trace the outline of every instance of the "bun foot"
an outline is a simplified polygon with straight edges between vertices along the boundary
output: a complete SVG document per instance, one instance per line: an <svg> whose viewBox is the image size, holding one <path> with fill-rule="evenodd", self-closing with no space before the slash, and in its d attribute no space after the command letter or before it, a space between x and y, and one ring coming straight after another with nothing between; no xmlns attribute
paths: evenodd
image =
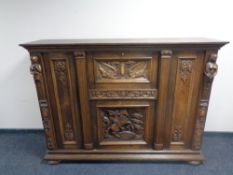
<svg viewBox="0 0 233 175"><path fill-rule="evenodd" d="M48 163L50 165L56 165L60 163L60 160L49 160Z"/></svg>
<svg viewBox="0 0 233 175"><path fill-rule="evenodd" d="M202 161L189 161L188 163L191 165L199 165L203 163Z"/></svg>

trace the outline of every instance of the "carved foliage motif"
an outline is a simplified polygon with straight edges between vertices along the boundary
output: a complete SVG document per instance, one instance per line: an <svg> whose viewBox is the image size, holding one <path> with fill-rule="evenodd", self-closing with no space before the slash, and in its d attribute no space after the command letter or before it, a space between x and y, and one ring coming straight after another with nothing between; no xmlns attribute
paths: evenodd
<svg viewBox="0 0 233 175"><path fill-rule="evenodd" d="M133 80L137 79L141 79L143 80L148 79L148 61L96 61L97 76L97 80L125 80L123 79L129 80L133 79Z"/></svg>
<svg viewBox="0 0 233 175"><path fill-rule="evenodd" d="M66 62L63 60L57 60L56 62L55 60L54 66L54 70L56 74L59 81L64 85L68 84L67 83L66 70Z"/></svg>
<svg viewBox="0 0 233 175"><path fill-rule="evenodd" d="M172 140L175 142L178 142L182 140L182 134L183 136L182 132L183 133L182 131L182 127L180 126L176 126L173 132L173 136Z"/></svg>
<svg viewBox="0 0 233 175"><path fill-rule="evenodd" d="M151 89L145 90L146 89L142 90L90 90L90 99L119 99L117 98L124 99L140 98L147 99L156 99L157 95L157 93L156 89Z"/></svg>
<svg viewBox="0 0 233 175"><path fill-rule="evenodd" d="M37 81L39 81L41 78L41 70L42 72L41 66L39 62L39 57L37 56L32 56L31 59L32 65L31 63L30 71L33 76L34 76L34 80Z"/></svg>
<svg viewBox="0 0 233 175"><path fill-rule="evenodd" d="M180 62L179 71L182 81L185 82L188 78L190 75L192 71L192 62L193 62L192 60L182 59Z"/></svg>
<svg viewBox="0 0 233 175"><path fill-rule="evenodd" d="M132 109L102 109L101 112L101 116L103 121L104 139L117 140L133 140L142 139L144 131L144 126L145 112L142 108L135 110L137 109L130 108Z"/></svg>
<svg viewBox="0 0 233 175"><path fill-rule="evenodd" d="M46 100L39 100L39 103L42 117L43 123L44 128L47 141L47 145L49 149L51 149L55 148L55 144L53 140L52 124L51 123L48 110L48 105Z"/></svg>
<svg viewBox="0 0 233 175"><path fill-rule="evenodd" d="M65 140L70 141L74 140L74 135L72 127L70 123L66 121L64 131L64 136Z"/></svg>

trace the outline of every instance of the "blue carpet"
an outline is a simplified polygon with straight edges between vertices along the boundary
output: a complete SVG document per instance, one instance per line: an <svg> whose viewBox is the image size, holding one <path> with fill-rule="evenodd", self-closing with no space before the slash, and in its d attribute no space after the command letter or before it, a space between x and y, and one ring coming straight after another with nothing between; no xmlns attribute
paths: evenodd
<svg viewBox="0 0 233 175"><path fill-rule="evenodd" d="M102 163L63 163L54 166L48 165L42 160L45 150L45 143L43 133L42 131L8 131L0 130L0 174L3 175L76 175L74 174L81 175L151 175L149 174L158 175L233 175L233 134L231 133L225 134L207 133L204 137L203 151L206 158L207 159L203 165L197 166L193 166L188 164L176 163L153 163L149 162L145 163L119 163L121 162L109 163L106 162Z"/></svg>

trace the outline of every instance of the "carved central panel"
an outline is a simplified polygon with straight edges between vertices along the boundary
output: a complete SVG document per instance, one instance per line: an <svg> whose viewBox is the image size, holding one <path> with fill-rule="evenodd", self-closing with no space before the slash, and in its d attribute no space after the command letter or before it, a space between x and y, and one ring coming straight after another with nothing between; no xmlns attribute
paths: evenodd
<svg viewBox="0 0 233 175"><path fill-rule="evenodd" d="M127 108L107 109L103 108L100 112L100 117L102 118L103 134L103 139L106 140L141 140L143 139L144 131L145 109L143 108Z"/></svg>
<svg viewBox="0 0 233 175"><path fill-rule="evenodd" d="M149 80L148 74L149 72L149 61L147 60L141 60L129 61L131 60L122 61L112 60L114 61L102 60L96 60L95 63L95 74L96 80L100 82L113 81L117 82L132 81L137 81L148 82Z"/></svg>

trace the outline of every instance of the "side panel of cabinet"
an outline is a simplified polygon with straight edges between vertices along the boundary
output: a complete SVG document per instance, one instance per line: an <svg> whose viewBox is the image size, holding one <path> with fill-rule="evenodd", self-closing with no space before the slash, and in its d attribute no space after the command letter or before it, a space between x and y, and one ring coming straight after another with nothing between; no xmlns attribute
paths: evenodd
<svg viewBox="0 0 233 175"><path fill-rule="evenodd" d="M58 133L58 137L60 148L77 148L81 147L81 137L80 120L78 106L76 87L76 81L74 71L75 67L74 66L74 60L71 53L52 52L44 54L46 65L48 71L47 73L49 88L51 99L55 99L51 102L52 104L53 116L56 122L56 132Z"/></svg>
<svg viewBox="0 0 233 175"><path fill-rule="evenodd" d="M167 123L169 130L167 133L168 143L168 147L171 149L183 149L190 148L191 142L192 133L194 126L195 113L198 101L199 87L202 74L203 57L203 53L194 51L182 51L174 53L171 69L170 90L171 91L170 95L173 95L169 98L172 103L170 103L170 107L167 118Z"/></svg>

